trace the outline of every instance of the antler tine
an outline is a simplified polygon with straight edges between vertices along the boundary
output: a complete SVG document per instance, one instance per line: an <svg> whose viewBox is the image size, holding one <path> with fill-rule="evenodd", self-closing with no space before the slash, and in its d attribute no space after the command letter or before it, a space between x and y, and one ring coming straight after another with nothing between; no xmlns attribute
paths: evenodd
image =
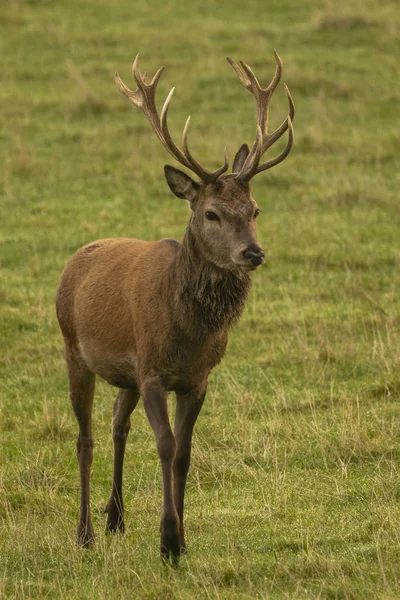
<svg viewBox="0 0 400 600"><path fill-rule="evenodd" d="M139 89L135 91L130 90L123 82L119 76L118 72L116 72L114 78L116 84L119 89L124 95L130 99L133 104L139 108L142 108L143 104L143 97Z"/></svg>
<svg viewBox="0 0 400 600"><path fill-rule="evenodd" d="M257 165L263 153L262 150L262 144L263 138L261 129L259 125L257 125L256 130L256 136L255 141L237 177L244 181L250 179L253 175L252 171L253 165Z"/></svg>
<svg viewBox="0 0 400 600"><path fill-rule="evenodd" d="M224 165L218 169L213 172L211 172L204 168L192 155L188 147L188 133L191 117L189 116L186 122L183 133L182 142L184 153L186 158L189 162L192 170L198 174L203 181L208 182L212 182L217 180L223 173L227 171L229 163L228 162L227 148L225 146L224 155Z"/></svg>
<svg viewBox="0 0 400 600"><path fill-rule="evenodd" d="M273 92L277 86L281 78L283 67L283 63L278 53L274 49L274 54L276 62L276 66L274 75L271 81L266 88L262 88L257 78L249 65L243 61L240 61L241 65L247 76L250 85L245 86L253 89L251 89L252 92L255 88L260 92L269 92L271 96Z"/></svg>
<svg viewBox="0 0 400 600"><path fill-rule="evenodd" d="M225 158L223 167L211 172L204 168L190 153L187 145L187 135L188 121L185 127L183 138L184 152L176 145L171 136L168 128L167 119L169 105L175 88L172 88L165 101L159 117L155 100L156 89L164 67L160 67L152 79L150 83L147 83L147 73L141 74L139 66L139 54L137 54L132 66L132 72L139 89L134 91L130 90L122 81L117 72L115 75L115 82L122 93L129 98L134 105L143 111L157 136L168 152L181 164L195 173L205 182L209 182L216 181L220 175L228 169L228 163L226 151L225 152Z"/></svg>
<svg viewBox="0 0 400 600"><path fill-rule="evenodd" d="M142 76L139 67L139 54L137 54L132 66L132 72L138 86L138 90L132 91L126 86L117 73L115 75L115 81L117 86L124 95L128 97L135 106L141 109L149 121L153 129L160 141L164 144L160 126L160 120L158 116L155 100L156 89L164 67L160 67L152 79L150 83L145 83L146 73Z"/></svg>
<svg viewBox="0 0 400 600"><path fill-rule="evenodd" d="M146 91L150 89L152 90L152 96L155 98L156 87L163 72L165 67L161 66L157 71L153 77L150 83L146 83L147 75L147 71L141 74L139 66L139 60L140 54L138 53L133 63L132 68L132 72L140 90L141 90L144 95L147 95Z"/></svg>
<svg viewBox="0 0 400 600"><path fill-rule="evenodd" d="M288 115L287 120L287 127L289 131L289 136L287 144L284 150L276 157L265 162L260 165L258 165L255 171L254 175L259 173L272 167L280 163L287 157L290 152L293 145L294 135L294 131L291 118Z"/></svg>
<svg viewBox="0 0 400 600"><path fill-rule="evenodd" d="M288 128L288 118L293 121L295 113L295 109L293 100L289 90L286 84L284 84L285 91L288 99L289 105L289 109L288 116L284 120L280 126L273 132L264 136L263 153L271 146L285 133Z"/></svg>
<svg viewBox="0 0 400 600"><path fill-rule="evenodd" d="M283 62L276 50L275 49L273 50L276 63L276 66L274 75L268 87L269 90L270 88L271 94L272 94L274 90L275 90L279 83L282 75L283 69Z"/></svg>
<svg viewBox="0 0 400 600"><path fill-rule="evenodd" d="M144 83L143 78L140 72L139 63L139 59L140 55L139 52L136 56L132 65L132 73L137 84L139 88L143 93Z"/></svg>
<svg viewBox="0 0 400 600"><path fill-rule="evenodd" d="M167 118L169 106L172 96L174 92L175 88L172 88L167 97L162 108L160 117L161 129L162 135L165 143L164 144L166 148L178 161L189 169L193 170L192 166L183 153L180 148L176 145L171 136L168 127L167 122Z"/></svg>
<svg viewBox="0 0 400 600"><path fill-rule="evenodd" d="M285 90L288 98L289 106L289 110L288 115L279 127L273 132L268 135L268 125L269 105L271 97L277 86L281 78L283 67L283 63L278 53L274 49L274 54L276 63L274 76L266 88L262 88L256 76L250 66L243 61L240 61L241 69L236 62L229 58L228 61L234 69L245 87L252 93L255 98L257 111L257 122L256 137L251 150L239 174L235 177L239 180L248 181L257 173L273 166L285 158L291 149L293 141L293 128L291 123L295 113L293 100L286 85ZM289 141L285 150L277 158L267 162L259 169L258 163L263 153L285 133L289 127Z"/></svg>
<svg viewBox="0 0 400 600"><path fill-rule="evenodd" d="M270 83L266 88L262 88L256 76L250 66L245 61L240 61L241 67L234 61L231 58L227 57L228 61L234 69L243 84L255 97L257 110L257 119L263 133L263 134L267 134L268 120L269 101L281 78L283 67L283 63L277 52L274 49L274 54L276 62L276 66L274 75Z"/></svg>
<svg viewBox="0 0 400 600"><path fill-rule="evenodd" d="M239 78L243 84L247 89L250 89L251 85L250 80L243 72L242 70L239 66L234 60L229 57L226 57L228 62L229 62L237 74Z"/></svg>

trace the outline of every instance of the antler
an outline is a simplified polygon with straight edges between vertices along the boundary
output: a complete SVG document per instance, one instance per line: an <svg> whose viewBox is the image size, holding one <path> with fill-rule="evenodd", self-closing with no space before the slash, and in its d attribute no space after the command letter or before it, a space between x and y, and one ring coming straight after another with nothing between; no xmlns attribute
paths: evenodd
<svg viewBox="0 0 400 600"><path fill-rule="evenodd" d="M241 67L229 57L226 58L237 74L242 83L255 96L257 111L257 124L255 141L240 171L236 176L236 180L248 181L255 175L274 166L285 159L292 147L293 143L293 129L292 122L295 112L293 100L286 85L285 90L288 98L289 106L289 112L286 118L278 128L273 133L268 133L268 125L269 105L270 99L280 80L282 74L283 64L277 52L274 50L276 65L275 73L270 83L267 88L262 88L257 79L250 66L244 62L240 61ZM267 149L279 139L287 130L289 130L289 138L286 148L275 158L259 164L261 157Z"/></svg>
<svg viewBox="0 0 400 600"><path fill-rule="evenodd" d="M123 82L117 72L115 75L115 81L117 86L124 95L128 97L135 106L141 109L149 121L155 133L163 145L172 156L184 166L197 174L200 179L206 183L211 183L216 181L228 168L228 162L227 151L225 147L224 165L215 171L211 172L204 168L192 155L189 150L187 140L190 117L187 119L182 138L183 152L173 141L168 129L167 120L169 105L175 88L172 88L165 101L159 117L155 101L156 88L164 68L163 66L157 71L150 83L146 82L147 76L146 72L142 75L139 68L139 53L136 57L132 67L132 72L138 86L138 89L134 91L130 90Z"/></svg>

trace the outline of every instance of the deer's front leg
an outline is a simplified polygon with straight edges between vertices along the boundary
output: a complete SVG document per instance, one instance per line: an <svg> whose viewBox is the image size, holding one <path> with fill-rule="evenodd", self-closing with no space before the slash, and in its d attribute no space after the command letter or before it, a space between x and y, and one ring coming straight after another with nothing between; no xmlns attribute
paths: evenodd
<svg viewBox="0 0 400 600"><path fill-rule="evenodd" d="M192 435L194 426L203 404L205 398L207 386L207 381L204 384L188 393L184 394L176 394L177 404L174 429L177 448L173 469L174 475L174 499L180 522L180 543L182 552L186 552L186 544L184 534L183 520L184 504L184 498L187 476L190 464Z"/></svg>
<svg viewBox="0 0 400 600"><path fill-rule="evenodd" d="M144 406L146 413L155 435L158 453L161 462L163 481L164 502L161 523L161 554L163 558L171 558L176 561L180 554L180 526L178 514L174 504L172 474L172 468L176 451L176 442L170 426L167 408L167 394L165 390L157 380L153 378L144 382L141 387Z"/></svg>

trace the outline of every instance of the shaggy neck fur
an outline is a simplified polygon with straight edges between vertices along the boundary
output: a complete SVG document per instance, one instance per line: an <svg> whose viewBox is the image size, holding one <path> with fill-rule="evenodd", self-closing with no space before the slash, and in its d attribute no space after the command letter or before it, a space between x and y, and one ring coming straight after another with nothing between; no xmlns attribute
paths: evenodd
<svg viewBox="0 0 400 600"><path fill-rule="evenodd" d="M221 269L203 257L200 252L193 232L190 223L176 261L177 268L175 272L178 278L175 297L175 312L177 319L188 333L199 335L225 330L239 320L250 289L250 278L248 273L234 270Z"/></svg>

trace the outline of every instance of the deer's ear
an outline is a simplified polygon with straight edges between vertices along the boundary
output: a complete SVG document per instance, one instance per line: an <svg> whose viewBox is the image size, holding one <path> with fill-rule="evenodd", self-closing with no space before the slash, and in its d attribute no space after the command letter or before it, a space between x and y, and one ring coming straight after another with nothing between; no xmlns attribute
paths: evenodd
<svg viewBox="0 0 400 600"><path fill-rule="evenodd" d="M243 144L239 149L235 157L232 168L232 173L239 173L246 159L249 154L249 148L247 144Z"/></svg>
<svg viewBox="0 0 400 600"><path fill-rule="evenodd" d="M197 197L200 186L197 182L193 181L187 174L169 165L164 165L164 171L166 180L171 190L177 197L185 199L192 203L195 199Z"/></svg>

